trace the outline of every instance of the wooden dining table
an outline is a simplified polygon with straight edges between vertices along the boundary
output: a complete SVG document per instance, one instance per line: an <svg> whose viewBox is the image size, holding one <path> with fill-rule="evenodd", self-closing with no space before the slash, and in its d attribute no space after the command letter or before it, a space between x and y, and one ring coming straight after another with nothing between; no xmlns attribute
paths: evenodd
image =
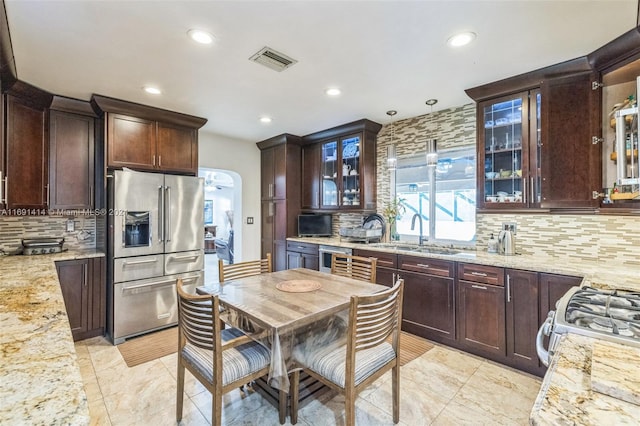
<svg viewBox="0 0 640 426"><path fill-rule="evenodd" d="M201 294L218 294L221 306L226 310L221 316L227 323L244 331L270 347L272 357L268 383L273 387L285 392L289 392L289 372L291 349L295 341L300 339L300 330L306 330L304 336L317 329L317 335L327 332L326 328L340 323L333 318L342 318L345 327L351 295L368 295L388 289L388 287L354 279L303 268L298 268L268 273L198 287L197 292Z"/></svg>

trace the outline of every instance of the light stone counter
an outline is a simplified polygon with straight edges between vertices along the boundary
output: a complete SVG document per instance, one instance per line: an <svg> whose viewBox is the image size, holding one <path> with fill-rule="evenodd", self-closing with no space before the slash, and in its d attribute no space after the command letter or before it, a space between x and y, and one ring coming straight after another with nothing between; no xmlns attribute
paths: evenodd
<svg viewBox="0 0 640 426"><path fill-rule="evenodd" d="M54 262L59 261L104 256L104 253L93 250L80 250L48 255L24 256L0 256L0 346L1 350L0 375L0 424L13 425L82 425L90 423L88 407L65 306Z"/></svg>
<svg viewBox="0 0 640 426"><path fill-rule="evenodd" d="M533 255L521 255L507 256L473 250L460 250L460 254L446 255L431 253L422 253L406 250L400 250L389 247L378 247L374 244L368 244L345 242L337 238L287 238L291 241L295 241L345 247L356 249L379 251L416 256L445 259L455 261L548 273L584 277L582 285L608 289L624 289L636 291L640 291L640 267L617 265L610 263L589 262L559 257L549 257ZM398 246L411 246L411 244L397 242Z"/></svg>
<svg viewBox="0 0 640 426"><path fill-rule="evenodd" d="M531 425L598 425L621 424L636 425L640 423L640 405L629 402L592 390L591 379L592 360L599 361L592 357L594 345L601 340L570 333L562 336L558 347L545 376L540 390L531 412L530 421ZM606 357L606 362L622 366L618 372L620 382L628 381L628 376L640 374L640 361L636 352L611 349Z"/></svg>

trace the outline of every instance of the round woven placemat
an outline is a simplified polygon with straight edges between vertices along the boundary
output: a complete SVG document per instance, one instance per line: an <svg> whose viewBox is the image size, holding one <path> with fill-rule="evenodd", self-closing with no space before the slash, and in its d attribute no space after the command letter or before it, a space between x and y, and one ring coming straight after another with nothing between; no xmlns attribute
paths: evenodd
<svg viewBox="0 0 640 426"><path fill-rule="evenodd" d="M317 281L309 280L290 280L286 281L283 281L276 284L276 289L286 292L298 293L301 292L310 292L321 288L321 283Z"/></svg>

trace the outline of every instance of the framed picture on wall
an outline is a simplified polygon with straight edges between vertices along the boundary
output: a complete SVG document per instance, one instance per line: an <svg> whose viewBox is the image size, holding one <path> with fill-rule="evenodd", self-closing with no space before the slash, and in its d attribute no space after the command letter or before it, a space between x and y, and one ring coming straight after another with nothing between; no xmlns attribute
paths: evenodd
<svg viewBox="0 0 640 426"><path fill-rule="evenodd" d="M205 200L204 203L204 224L207 225L212 225L213 223L213 200Z"/></svg>

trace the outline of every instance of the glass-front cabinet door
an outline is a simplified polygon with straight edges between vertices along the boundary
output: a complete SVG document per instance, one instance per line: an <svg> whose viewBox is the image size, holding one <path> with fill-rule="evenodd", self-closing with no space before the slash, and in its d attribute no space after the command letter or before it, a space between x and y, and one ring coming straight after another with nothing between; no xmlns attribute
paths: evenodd
<svg viewBox="0 0 640 426"><path fill-rule="evenodd" d="M321 155L321 171L322 175L321 196L321 207L326 208L334 208L338 207L339 187L338 189L340 169L338 155L338 141L333 141L322 144Z"/></svg>
<svg viewBox="0 0 640 426"><path fill-rule="evenodd" d="M342 155L342 176L341 181L342 197L340 205L345 208L360 208L360 194L361 190L360 181L360 136L357 135L341 139Z"/></svg>
<svg viewBox="0 0 640 426"><path fill-rule="evenodd" d="M479 186L478 205L488 209L522 208L530 206L539 200L539 166L540 144L539 93L525 92L479 103L481 125L483 129L481 133L479 155L483 156L484 174L478 173ZM533 98L530 102L530 94Z"/></svg>
<svg viewBox="0 0 640 426"><path fill-rule="evenodd" d="M321 156L322 162L321 168L322 174L321 201L321 208L359 209L361 204L360 165L360 149L361 135L353 135L336 140L323 143Z"/></svg>

